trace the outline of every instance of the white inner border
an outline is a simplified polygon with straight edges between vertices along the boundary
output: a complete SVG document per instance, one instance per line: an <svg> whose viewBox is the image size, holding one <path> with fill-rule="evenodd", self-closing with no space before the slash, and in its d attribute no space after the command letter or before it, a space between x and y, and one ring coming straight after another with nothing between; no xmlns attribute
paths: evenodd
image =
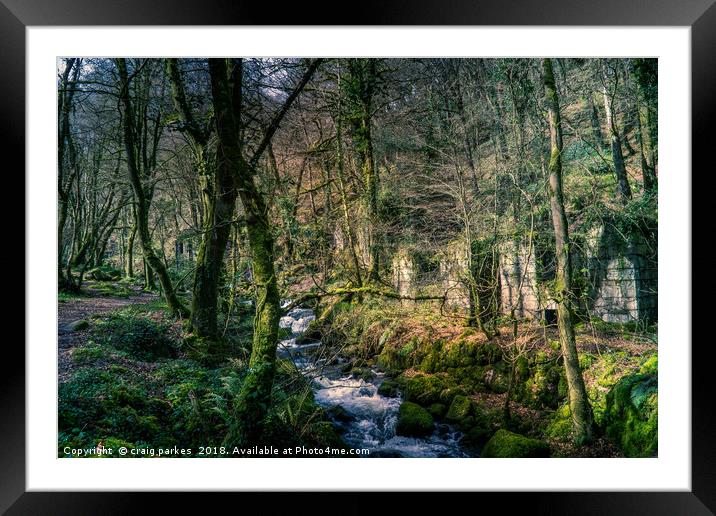
<svg viewBox="0 0 716 516"><path fill-rule="evenodd" d="M691 441L690 206L691 159L690 28L499 27L403 28L277 28L205 27L201 28L59 27L27 27L27 33L27 272L26 341L27 393L27 490L346 490L357 489L398 490L691 490ZM284 459L240 459L73 460L56 458L56 314L56 60L58 56L91 56L280 56L509 57L654 56L659 58L659 137L660 141L659 256L660 370L659 458L650 459Z"/></svg>

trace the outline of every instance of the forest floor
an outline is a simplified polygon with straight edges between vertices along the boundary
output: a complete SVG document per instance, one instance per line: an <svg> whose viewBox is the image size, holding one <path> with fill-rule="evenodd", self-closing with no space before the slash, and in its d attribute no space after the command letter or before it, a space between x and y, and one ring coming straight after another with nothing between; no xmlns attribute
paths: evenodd
<svg viewBox="0 0 716 516"><path fill-rule="evenodd" d="M217 423L206 416L217 409L210 403L224 395L226 374L234 367L200 364L187 355L187 349L177 347L167 355L145 356L143 349L150 345L182 342L182 322L170 317L159 295L122 282L86 281L81 295L60 295L58 305L58 382L67 393L60 398L69 407L64 414L69 423L65 425L62 443L81 443L98 435L126 435L124 428L109 417L89 434L79 422L92 427L94 418L84 405L107 404L106 412L129 409L112 405L128 389L144 393L135 400L138 422L150 410L143 401L147 396L162 400L156 418L161 421L171 419L165 414L168 406L183 407L170 417L197 419L203 428ZM510 327L501 328L500 335L489 340L482 334L440 317L430 310L406 309L396 305L393 309L353 307L333 322L333 329L340 329L341 341L350 341L340 323L361 325L355 349L362 357L365 343L377 342L381 335L391 335L382 351L393 347L401 358L402 377L424 376L444 378L445 372L427 371L409 357L423 356L433 342L442 342L445 354L455 345L453 358L461 358L463 351L490 345L509 350L512 340ZM525 323L518 328L522 343L532 357L539 356L553 365L535 365L532 358L527 373L520 381L525 384L511 402L511 414L523 432L548 441L555 457L612 457L625 456L611 441L601 436L588 446L575 446L563 435L550 433L561 422L558 408L564 400L554 398L562 369L553 359L560 353L553 347L559 336L556 328ZM606 394L624 376L638 372L648 357L656 357L657 345L648 335L623 326L582 324L576 330L585 383L595 410L603 414ZM487 414L498 418L506 397L505 389L483 388L481 381L476 385L467 378L458 378L469 398ZM153 442L151 436L163 435L150 425L137 434L131 442ZM498 363L472 368L477 375L492 369L505 382L504 364ZM76 402L73 398L76 388L96 390L98 394ZM550 396L551 409L544 407L537 399ZM182 389L187 391L179 403L175 397ZM372 356L368 362L376 365L380 357ZM451 359L446 355L440 355L439 362Z"/></svg>
<svg viewBox="0 0 716 516"><path fill-rule="evenodd" d="M130 286L120 290L108 291L105 282L97 282L89 280L84 283L82 295L61 298L58 304L58 378L60 382L66 380L73 368L74 363L71 357L74 348L85 344L90 335L90 325L83 323L131 305L143 304L160 299L157 294L145 291L138 287Z"/></svg>
<svg viewBox="0 0 716 516"><path fill-rule="evenodd" d="M234 310L238 323L230 325L227 349L222 351L220 360L186 338L181 322L170 315L161 297L120 280L115 282L85 282L80 295L62 293L58 294L58 457L85 457L72 451L99 447L116 451L123 447L133 451L131 456L151 456L156 450L180 447L193 457L232 457L213 450L223 442L233 416L232 403L240 390L247 372L245 342L250 340L251 307L241 305ZM282 448L298 446L338 449L347 447L311 396L311 384L289 363L280 360L277 364L274 403L267 418L267 435L272 435L271 442Z"/></svg>

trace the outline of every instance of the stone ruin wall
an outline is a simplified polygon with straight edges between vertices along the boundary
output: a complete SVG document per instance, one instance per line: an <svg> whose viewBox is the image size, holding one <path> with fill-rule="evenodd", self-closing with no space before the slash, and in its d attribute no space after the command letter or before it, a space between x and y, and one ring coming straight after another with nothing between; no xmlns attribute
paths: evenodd
<svg viewBox="0 0 716 516"><path fill-rule="evenodd" d="M588 239L586 265L588 270L590 287L589 298L591 302L587 308L596 316L608 322L623 323L637 321L655 321L658 317L658 266L654 258L655 252L644 238L637 235L626 239L608 226L597 229Z"/></svg>
<svg viewBox="0 0 716 516"><path fill-rule="evenodd" d="M540 294L537 277L535 252L527 246L521 246L512 242L501 246L499 259L501 311L508 315L514 305L516 316L520 318L540 318L544 308L553 308L554 303L546 300Z"/></svg>
<svg viewBox="0 0 716 516"><path fill-rule="evenodd" d="M633 237L628 243L622 236L601 228L589 237L583 251L584 256L575 256L573 267L575 272L584 267L587 271L589 285L585 304L579 308L607 322L625 323L643 320L652 321L657 319L658 306L657 283L657 263L649 257L654 254L645 241ZM500 249L499 269L501 310L507 315L514 304L517 317L542 319L544 309L556 309L556 304L540 291L534 248L530 253L526 247L508 243ZM461 280L465 273L467 262L463 249L458 245L453 244L447 247L440 262L439 277L434 279L447 293L447 304L454 308L467 310L470 304L467 289ZM408 254L400 252L393 259L393 285L403 296L414 292L416 279L419 273L416 264Z"/></svg>

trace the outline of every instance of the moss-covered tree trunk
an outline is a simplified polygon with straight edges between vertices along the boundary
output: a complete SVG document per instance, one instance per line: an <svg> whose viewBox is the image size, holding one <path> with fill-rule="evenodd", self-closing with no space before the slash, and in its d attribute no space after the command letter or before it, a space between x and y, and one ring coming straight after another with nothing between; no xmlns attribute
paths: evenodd
<svg viewBox="0 0 716 516"><path fill-rule="evenodd" d="M68 261L68 270L66 275L64 269L66 263L63 259L64 251L64 233L68 215L70 190L77 174L77 162L76 151L70 128L70 119L75 89L74 84L78 81L80 66L80 60L72 58L66 60L58 94L58 205L59 211L58 216L57 239L58 246L57 251L58 288L65 290L78 290L79 286L74 283Z"/></svg>
<svg viewBox="0 0 716 516"><path fill-rule="evenodd" d="M346 82L350 107L349 116L353 124L354 140L358 156L364 183L363 208L365 213L365 221L367 232L368 253L370 262L367 278L369 282L379 283L380 267L379 261L380 253L378 223L378 180L374 156L372 133L372 118L375 90L378 79L376 59L355 59L349 61L350 77Z"/></svg>
<svg viewBox="0 0 716 516"><path fill-rule="evenodd" d="M319 61L315 60L310 63L300 83L288 97L267 128L251 160L244 159L240 131L242 101L241 82L237 77L236 67L230 81L227 59L209 59L209 66L218 140L219 167L225 166L233 175L234 184L243 205L251 258L256 299L251 357L249 363L249 372L235 401L233 420L224 442L229 446L240 445L260 442L263 423L271 403L278 339L278 325L281 313L279 292L274 262L274 241L265 200L254 179L257 164L262 152L266 149L286 112L315 71Z"/></svg>
<svg viewBox="0 0 716 516"><path fill-rule="evenodd" d="M164 297L171 312L177 315L185 316L189 313L177 296L165 266L154 250L148 223L148 197L142 182L138 159L135 124L133 108L129 90L129 78L127 68L126 59L120 58L115 60L120 77L119 90L120 102L122 106L122 127L129 177L136 203L136 222L141 246L145 262L158 277Z"/></svg>
<svg viewBox="0 0 716 516"><path fill-rule="evenodd" d="M350 211L347 194L347 187L345 179L344 168L342 120L343 115L341 111L342 106L340 93L339 92L338 105L338 112L335 119L336 129L336 148L337 174L341 200L343 231L348 241L348 247L353 266L356 279L356 284L359 288L363 286L363 282L360 264L355 244L355 239L349 215ZM341 86L341 76L339 67L338 78L338 83L339 91Z"/></svg>
<svg viewBox="0 0 716 516"><path fill-rule="evenodd" d="M613 103L613 98L615 94L616 86L610 87L611 82L606 65L603 60L601 64L602 68L603 92L607 124L610 140L611 150L617 183L617 196L622 202L632 198L632 194L631 189L629 184L622 151L622 143L619 135Z"/></svg>
<svg viewBox="0 0 716 516"><path fill-rule="evenodd" d="M221 142L218 149L217 166L210 170L209 161L205 155L211 127L197 119L188 102L178 60L167 59L167 70L171 83L175 108L183 123L182 130L189 140L202 197L203 209L203 231L196 261L191 308L191 327L196 336L212 339L218 338L218 296L221 273L225 252L229 239L237 194L233 177L235 166L226 153L225 146ZM213 78L218 73L228 73L224 64L223 71L217 70L219 60L209 60L210 72ZM241 64L237 68L238 75L234 79L241 85Z"/></svg>
<svg viewBox="0 0 716 516"><path fill-rule="evenodd" d="M573 294L572 289L570 245L567 219L563 201L561 155L563 150L559 100L554 78L551 59L543 59L543 75L549 119L551 150L549 165L550 206L555 233L557 262L555 295L558 303L558 326L568 388L569 403L573 425L575 442L582 443L591 441L593 432L592 413L579 363L573 324Z"/></svg>
<svg viewBox="0 0 716 516"><path fill-rule="evenodd" d="M270 404L274 376L280 312L280 300L274 265L274 243L263 197L255 183L252 169L243 157L239 136L240 106L234 101L226 59L209 59L211 84L218 137L218 151L219 167L230 171L236 183L245 212L246 224L253 269L253 278L256 291L256 309L249 371L235 405L234 421L225 440L228 445L256 442L260 435L262 422Z"/></svg>
<svg viewBox="0 0 716 516"><path fill-rule="evenodd" d="M134 208L132 208L132 222L127 239L125 257L126 255L125 268L125 277L130 279L134 277L134 244L137 231L136 216L134 213Z"/></svg>

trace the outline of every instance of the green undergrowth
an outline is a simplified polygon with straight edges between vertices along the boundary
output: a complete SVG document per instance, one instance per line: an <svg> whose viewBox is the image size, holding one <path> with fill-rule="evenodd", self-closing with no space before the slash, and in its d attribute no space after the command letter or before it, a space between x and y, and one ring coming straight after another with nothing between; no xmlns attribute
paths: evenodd
<svg viewBox="0 0 716 516"><path fill-rule="evenodd" d="M127 284L116 281L95 281L87 285L87 286L93 295L107 297L127 298L137 293L129 288Z"/></svg>
<svg viewBox="0 0 716 516"><path fill-rule="evenodd" d="M137 456L148 456L150 450L175 447L193 450L190 456L199 457L200 447L221 447L233 417L233 404L240 391L247 372L247 361L239 357L225 356L219 363L208 365L205 361L189 358L181 335L171 329L170 319L152 308L161 308L161 303L131 306L95 320L92 325L90 338L82 345L73 349L71 355L74 366L69 375L59 386L59 417L58 457L67 457L67 449L86 449L99 445L117 450L122 446L137 451ZM263 445L345 448L320 407L316 405L309 383L290 362L278 361L273 402L265 424ZM210 449L208 456L227 456Z"/></svg>

